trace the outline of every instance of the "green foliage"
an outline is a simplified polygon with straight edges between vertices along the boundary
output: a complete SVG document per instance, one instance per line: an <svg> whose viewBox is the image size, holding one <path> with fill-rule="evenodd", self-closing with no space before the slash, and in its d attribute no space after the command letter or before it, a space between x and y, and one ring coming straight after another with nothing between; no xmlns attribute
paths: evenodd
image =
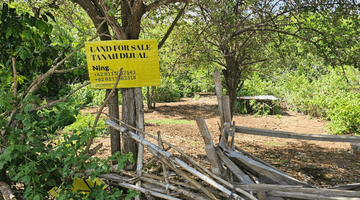
<svg viewBox="0 0 360 200"><path fill-rule="evenodd" d="M330 121L326 128L333 134L360 133L360 109L359 105L360 93L360 74L359 70L349 66L343 68L347 78L346 80L342 69L324 68L323 74L315 73L316 69L310 67L286 72L274 73L272 81L254 75L253 81L245 82L243 94L251 90L248 94L255 95L266 94L273 95L281 99L284 106L289 109L307 114L311 117L321 117Z"/></svg>
<svg viewBox="0 0 360 200"><path fill-rule="evenodd" d="M84 131L92 126L95 120L96 116L94 116L90 114L82 114L81 112L75 117L76 119L77 120L73 123L69 125L64 127L63 132L68 132L73 131L71 132L76 132L80 131L80 132ZM100 135L100 133L104 133L106 130L107 129L105 120L102 118L100 118L95 129L95 133L96 131L97 135Z"/></svg>
<svg viewBox="0 0 360 200"><path fill-rule="evenodd" d="M75 107L84 106L96 106L100 107L103 103L105 99L106 91L103 89L91 89L90 85L87 85L74 93L69 99L68 101L72 103ZM76 83L78 84L72 84L69 89L63 89L62 93L66 94L68 91L73 90L77 88L81 85L83 85L80 83ZM119 91L119 96L118 100L120 105L121 105L122 99L120 92Z"/></svg>
<svg viewBox="0 0 360 200"><path fill-rule="evenodd" d="M79 115L79 105L88 101L72 99L68 102L58 103L46 108L40 109L39 106L47 104L46 100L41 100L38 94L27 93L27 88L37 76L37 74L46 72L53 63L54 55L59 53L56 48L52 48L50 37L52 26L47 23L47 17L42 14L40 18L32 17L29 13L17 14L14 9L4 4L0 7L0 110L0 180L24 184L23 199L49 199L48 192L51 188L61 186L61 193L57 199L81 199L81 193L71 193L72 182L75 178L83 175L85 170L92 170L89 177L93 178L103 173L108 173L110 168L109 162L115 161L119 162L118 169L122 169L127 161L133 162L131 154L122 155L116 154L106 159L100 159L87 154L85 150L88 143L96 134L97 129L84 129L75 134L65 133L59 136L58 130L74 122L77 115L80 119L79 125L88 118ZM95 187L88 199L102 199L129 198L134 192L125 194L118 190L103 191ZM16 89L18 94L14 95L12 63L11 57L15 58L18 75L21 85ZM54 82L50 79L40 83L39 87L46 87L47 82ZM104 124L100 121L100 129L104 129ZM58 90L55 86L47 91ZM62 90L62 95L66 95L66 90ZM51 18L50 14L46 15Z"/></svg>

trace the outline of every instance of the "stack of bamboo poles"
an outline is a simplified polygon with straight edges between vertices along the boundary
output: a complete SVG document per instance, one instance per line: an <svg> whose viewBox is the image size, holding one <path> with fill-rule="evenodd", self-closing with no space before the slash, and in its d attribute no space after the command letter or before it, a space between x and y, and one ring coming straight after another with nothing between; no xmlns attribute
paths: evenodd
<svg viewBox="0 0 360 200"><path fill-rule="evenodd" d="M222 96L221 91L220 76L219 72L215 72L214 77L221 121L220 130L220 142L215 146L203 118L196 119L197 124L205 142L205 150L212 169L210 170L197 162L174 145L162 140L159 132L157 137L135 128L129 126L121 122L120 125L111 120L106 120L107 124L135 140L140 144L147 148L154 157L146 163L150 163L156 159L160 162L162 173L152 174L145 172L143 169L147 164L139 163L137 172L130 172L122 171L119 173L103 174L101 177L110 181L111 184L140 191L146 198L151 199L154 197L165 199L247 199L255 200L256 199L263 200L268 199L272 200L293 199L318 199L322 200L333 199L356 199L360 200L360 192L356 191L360 186L359 184L351 185L351 187L343 187L324 189L314 188L284 173L262 160L253 156L235 145L235 123L231 123L229 100L229 96ZM179 158L167 151L172 148L180 154ZM145 136L157 140L157 145L145 139ZM168 145L167 149L164 148L163 144Z"/></svg>

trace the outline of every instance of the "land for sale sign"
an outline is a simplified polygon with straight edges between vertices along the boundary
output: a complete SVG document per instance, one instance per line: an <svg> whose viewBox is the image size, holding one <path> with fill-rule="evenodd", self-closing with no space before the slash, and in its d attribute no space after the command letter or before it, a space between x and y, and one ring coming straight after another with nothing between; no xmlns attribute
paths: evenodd
<svg viewBox="0 0 360 200"><path fill-rule="evenodd" d="M157 44L157 40L113 40L111 41L86 42L85 45L88 69L92 89L111 89L116 81L118 71L123 68L117 88L126 88L152 86L159 86L160 82L159 61Z"/></svg>

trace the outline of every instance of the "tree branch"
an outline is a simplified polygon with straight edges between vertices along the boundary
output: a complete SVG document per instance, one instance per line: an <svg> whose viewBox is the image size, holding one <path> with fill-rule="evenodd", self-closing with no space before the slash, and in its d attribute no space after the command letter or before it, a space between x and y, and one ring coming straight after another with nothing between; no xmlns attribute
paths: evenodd
<svg viewBox="0 0 360 200"><path fill-rule="evenodd" d="M80 69L87 66L88 65L83 65L76 67L64 70L55 70L54 73L65 73L79 69Z"/></svg>
<svg viewBox="0 0 360 200"><path fill-rule="evenodd" d="M177 15L169 28L166 33L162 40L160 42L158 46L158 49L161 49L162 46L165 42L174 28L180 18L184 12L186 7L188 4L189 3L185 3Z"/></svg>
<svg viewBox="0 0 360 200"><path fill-rule="evenodd" d="M156 9L161 6L170 4L171 3L175 3L179 2L186 3L190 3L193 1L191 0L157 0L147 5L145 5L145 12L146 12Z"/></svg>

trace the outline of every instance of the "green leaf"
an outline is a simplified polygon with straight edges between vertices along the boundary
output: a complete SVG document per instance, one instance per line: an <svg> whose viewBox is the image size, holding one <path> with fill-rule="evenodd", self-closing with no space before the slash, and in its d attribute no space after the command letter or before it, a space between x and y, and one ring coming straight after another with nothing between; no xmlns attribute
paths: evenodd
<svg viewBox="0 0 360 200"><path fill-rule="evenodd" d="M24 112L27 113L31 110L32 106L31 104L27 104L24 109Z"/></svg>
<svg viewBox="0 0 360 200"><path fill-rule="evenodd" d="M36 194L33 199L34 200L43 200L44 198L42 194Z"/></svg>
<svg viewBox="0 0 360 200"><path fill-rule="evenodd" d="M24 176L22 179L21 179L26 186L31 180L31 176L29 175Z"/></svg>
<svg viewBox="0 0 360 200"><path fill-rule="evenodd" d="M6 38L7 40L10 36L12 32L12 28L8 28L6 31Z"/></svg>
<svg viewBox="0 0 360 200"><path fill-rule="evenodd" d="M55 17L49 12L45 12L45 14L49 17L55 22L56 22Z"/></svg>

